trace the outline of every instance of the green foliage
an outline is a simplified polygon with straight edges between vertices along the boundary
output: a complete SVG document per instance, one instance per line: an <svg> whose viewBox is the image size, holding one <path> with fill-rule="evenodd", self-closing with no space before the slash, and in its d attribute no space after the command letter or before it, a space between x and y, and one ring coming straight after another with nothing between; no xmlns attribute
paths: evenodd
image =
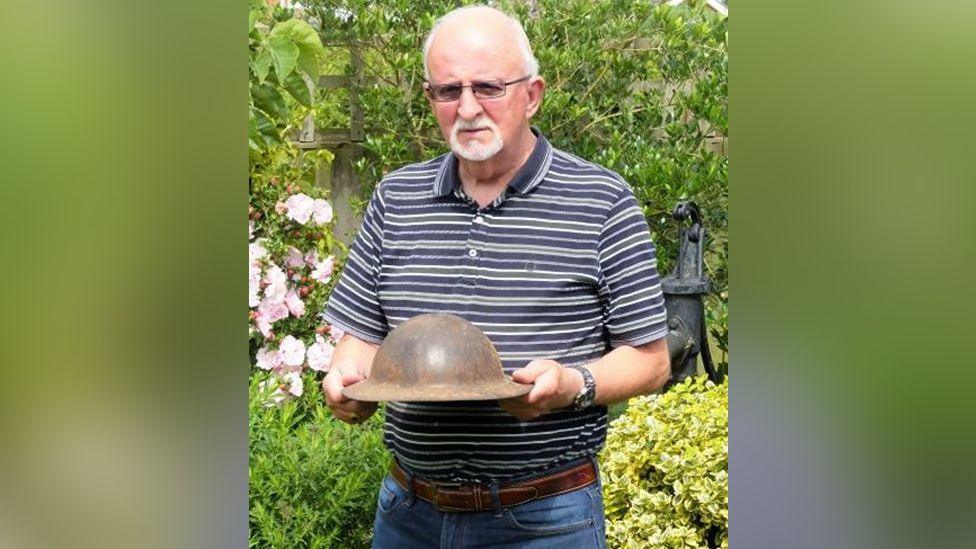
<svg viewBox="0 0 976 549"><path fill-rule="evenodd" d="M692 199L701 206L707 228L706 269L717 290L708 300L708 317L720 349L727 349L727 170L727 156L713 153L705 143L727 136L727 20L697 0L674 7L646 0L540 0L536 2L504 1L497 3L523 21L547 84L545 100L534 122L556 146L617 171L632 185L647 217L659 252L659 271L669 272L678 251L678 227L668 214L679 200ZM423 72L422 43L434 20L458 5L473 3L450 0L311 0L304 2L320 21L322 37L331 44L354 42L360 47L364 80L355 86L364 107L365 155L357 164L366 197L385 172L447 151L422 90ZM332 121L344 118L334 107L318 111L317 118ZM345 64L345 70L352 76L352 64Z"/></svg>
<svg viewBox="0 0 976 549"><path fill-rule="evenodd" d="M249 436L249 534L251 547L291 548L295 547L346 548L369 547L377 490L389 465L389 455L382 443L382 412L360 425L352 426L337 421L325 407L320 391L308 391L299 399L287 401L278 406L263 406L269 395L262 392L256 375L250 385ZM308 375L306 385L313 387L318 384Z"/></svg>
<svg viewBox="0 0 976 549"><path fill-rule="evenodd" d="M668 393L632 399L625 414L611 423L605 447L600 457L606 511L608 544L613 547L632 548L657 547L663 548L728 546L728 380L717 386L701 375L676 385Z"/></svg>
<svg viewBox="0 0 976 549"><path fill-rule="evenodd" d="M289 249L297 250L303 255L313 252L320 258L345 256L345 246L334 238L331 224L297 223L286 216L280 207L290 196L301 193L315 199L327 198L326 193L315 185L316 171L333 160L333 154L325 149L301 153L282 135L308 112L313 100L311 80L317 78L325 58L325 50L316 29L287 10L273 9L263 0L252 0L249 15L249 112L251 127L249 138L249 242L260 244L267 252L267 256L258 262L252 261L252 267L259 268L258 276L262 276L269 265L283 266ZM257 305L251 305L250 348L252 355L263 345L275 349L284 336L291 335L308 344L314 339L316 329L323 330L318 317L335 280L325 283L310 279L311 265L289 267L289 284L304 298L305 314L300 317L290 316L275 323L273 336L263 337L254 327Z"/></svg>
<svg viewBox="0 0 976 549"><path fill-rule="evenodd" d="M283 144L282 133L292 121L291 106L285 95L306 108L311 108L314 98L314 82L319 74L319 68L325 56L325 50L316 30L303 20L290 17L280 21L275 17L288 17L284 12L274 10L261 0L252 0L249 16L249 145L252 172L256 163L260 163L262 153L275 146Z"/></svg>

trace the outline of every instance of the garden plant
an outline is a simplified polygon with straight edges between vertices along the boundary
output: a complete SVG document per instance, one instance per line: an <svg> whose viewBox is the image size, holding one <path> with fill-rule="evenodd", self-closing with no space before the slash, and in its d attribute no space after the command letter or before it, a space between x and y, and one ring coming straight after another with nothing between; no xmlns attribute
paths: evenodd
<svg viewBox="0 0 976 549"><path fill-rule="evenodd" d="M695 376L677 384L663 395L652 395L631 399L625 413L611 423L606 445L600 456L601 472L604 490L608 546L629 549L703 547L728 547L728 379L718 386L703 376Z"/></svg>
<svg viewBox="0 0 976 549"><path fill-rule="evenodd" d="M368 547L375 490L389 461L380 439L380 419L374 419L356 430L335 421L324 406L317 387L317 373L327 369L338 333L318 319L345 248L332 236L332 206L324 192L313 184L315 171L332 159L327 151L302 154L288 143L288 134L312 105L315 91L309 84L318 74L326 54L315 28L282 9L274 10L262 2L253 2L249 20L250 90L248 253L249 292L248 296L249 340L254 368L249 385L249 536L252 547Z"/></svg>

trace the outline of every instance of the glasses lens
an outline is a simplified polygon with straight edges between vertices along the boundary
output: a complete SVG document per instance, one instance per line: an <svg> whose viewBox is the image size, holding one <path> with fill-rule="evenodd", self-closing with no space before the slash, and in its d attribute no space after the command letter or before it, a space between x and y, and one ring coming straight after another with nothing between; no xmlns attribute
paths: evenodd
<svg viewBox="0 0 976 549"><path fill-rule="evenodd" d="M458 84L445 84L447 85L431 86L431 88L435 100L446 101L452 101L458 99L460 96L463 88Z"/></svg>
<svg viewBox="0 0 976 549"><path fill-rule="evenodd" d="M506 88L504 82L498 81L490 81L488 82L477 82L472 84L472 90L476 96L483 97L497 97L504 94Z"/></svg>

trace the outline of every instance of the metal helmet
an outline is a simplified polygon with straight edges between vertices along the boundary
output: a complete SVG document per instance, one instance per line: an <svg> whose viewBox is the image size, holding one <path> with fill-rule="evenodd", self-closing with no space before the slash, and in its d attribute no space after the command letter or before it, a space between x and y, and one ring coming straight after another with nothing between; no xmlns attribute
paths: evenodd
<svg viewBox="0 0 976 549"><path fill-rule="evenodd" d="M467 320L451 314L422 314L403 322L388 335L374 357L369 378L344 388L342 393L348 398L363 401L436 401L491 400L520 396L530 391L532 385L516 383L504 372L496 350L484 333Z"/></svg>

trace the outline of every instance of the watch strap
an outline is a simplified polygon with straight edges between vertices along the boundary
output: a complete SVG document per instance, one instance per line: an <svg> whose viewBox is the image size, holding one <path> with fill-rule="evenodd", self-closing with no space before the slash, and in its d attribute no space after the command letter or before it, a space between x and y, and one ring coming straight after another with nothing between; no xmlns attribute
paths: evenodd
<svg viewBox="0 0 976 549"><path fill-rule="evenodd" d="M595 381L592 374L589 369L581 365L569 367L579 371L583 377L584 383L583 387L575 397L571 407L574 410L583 410L593 405L595 400Z"/></svg>

